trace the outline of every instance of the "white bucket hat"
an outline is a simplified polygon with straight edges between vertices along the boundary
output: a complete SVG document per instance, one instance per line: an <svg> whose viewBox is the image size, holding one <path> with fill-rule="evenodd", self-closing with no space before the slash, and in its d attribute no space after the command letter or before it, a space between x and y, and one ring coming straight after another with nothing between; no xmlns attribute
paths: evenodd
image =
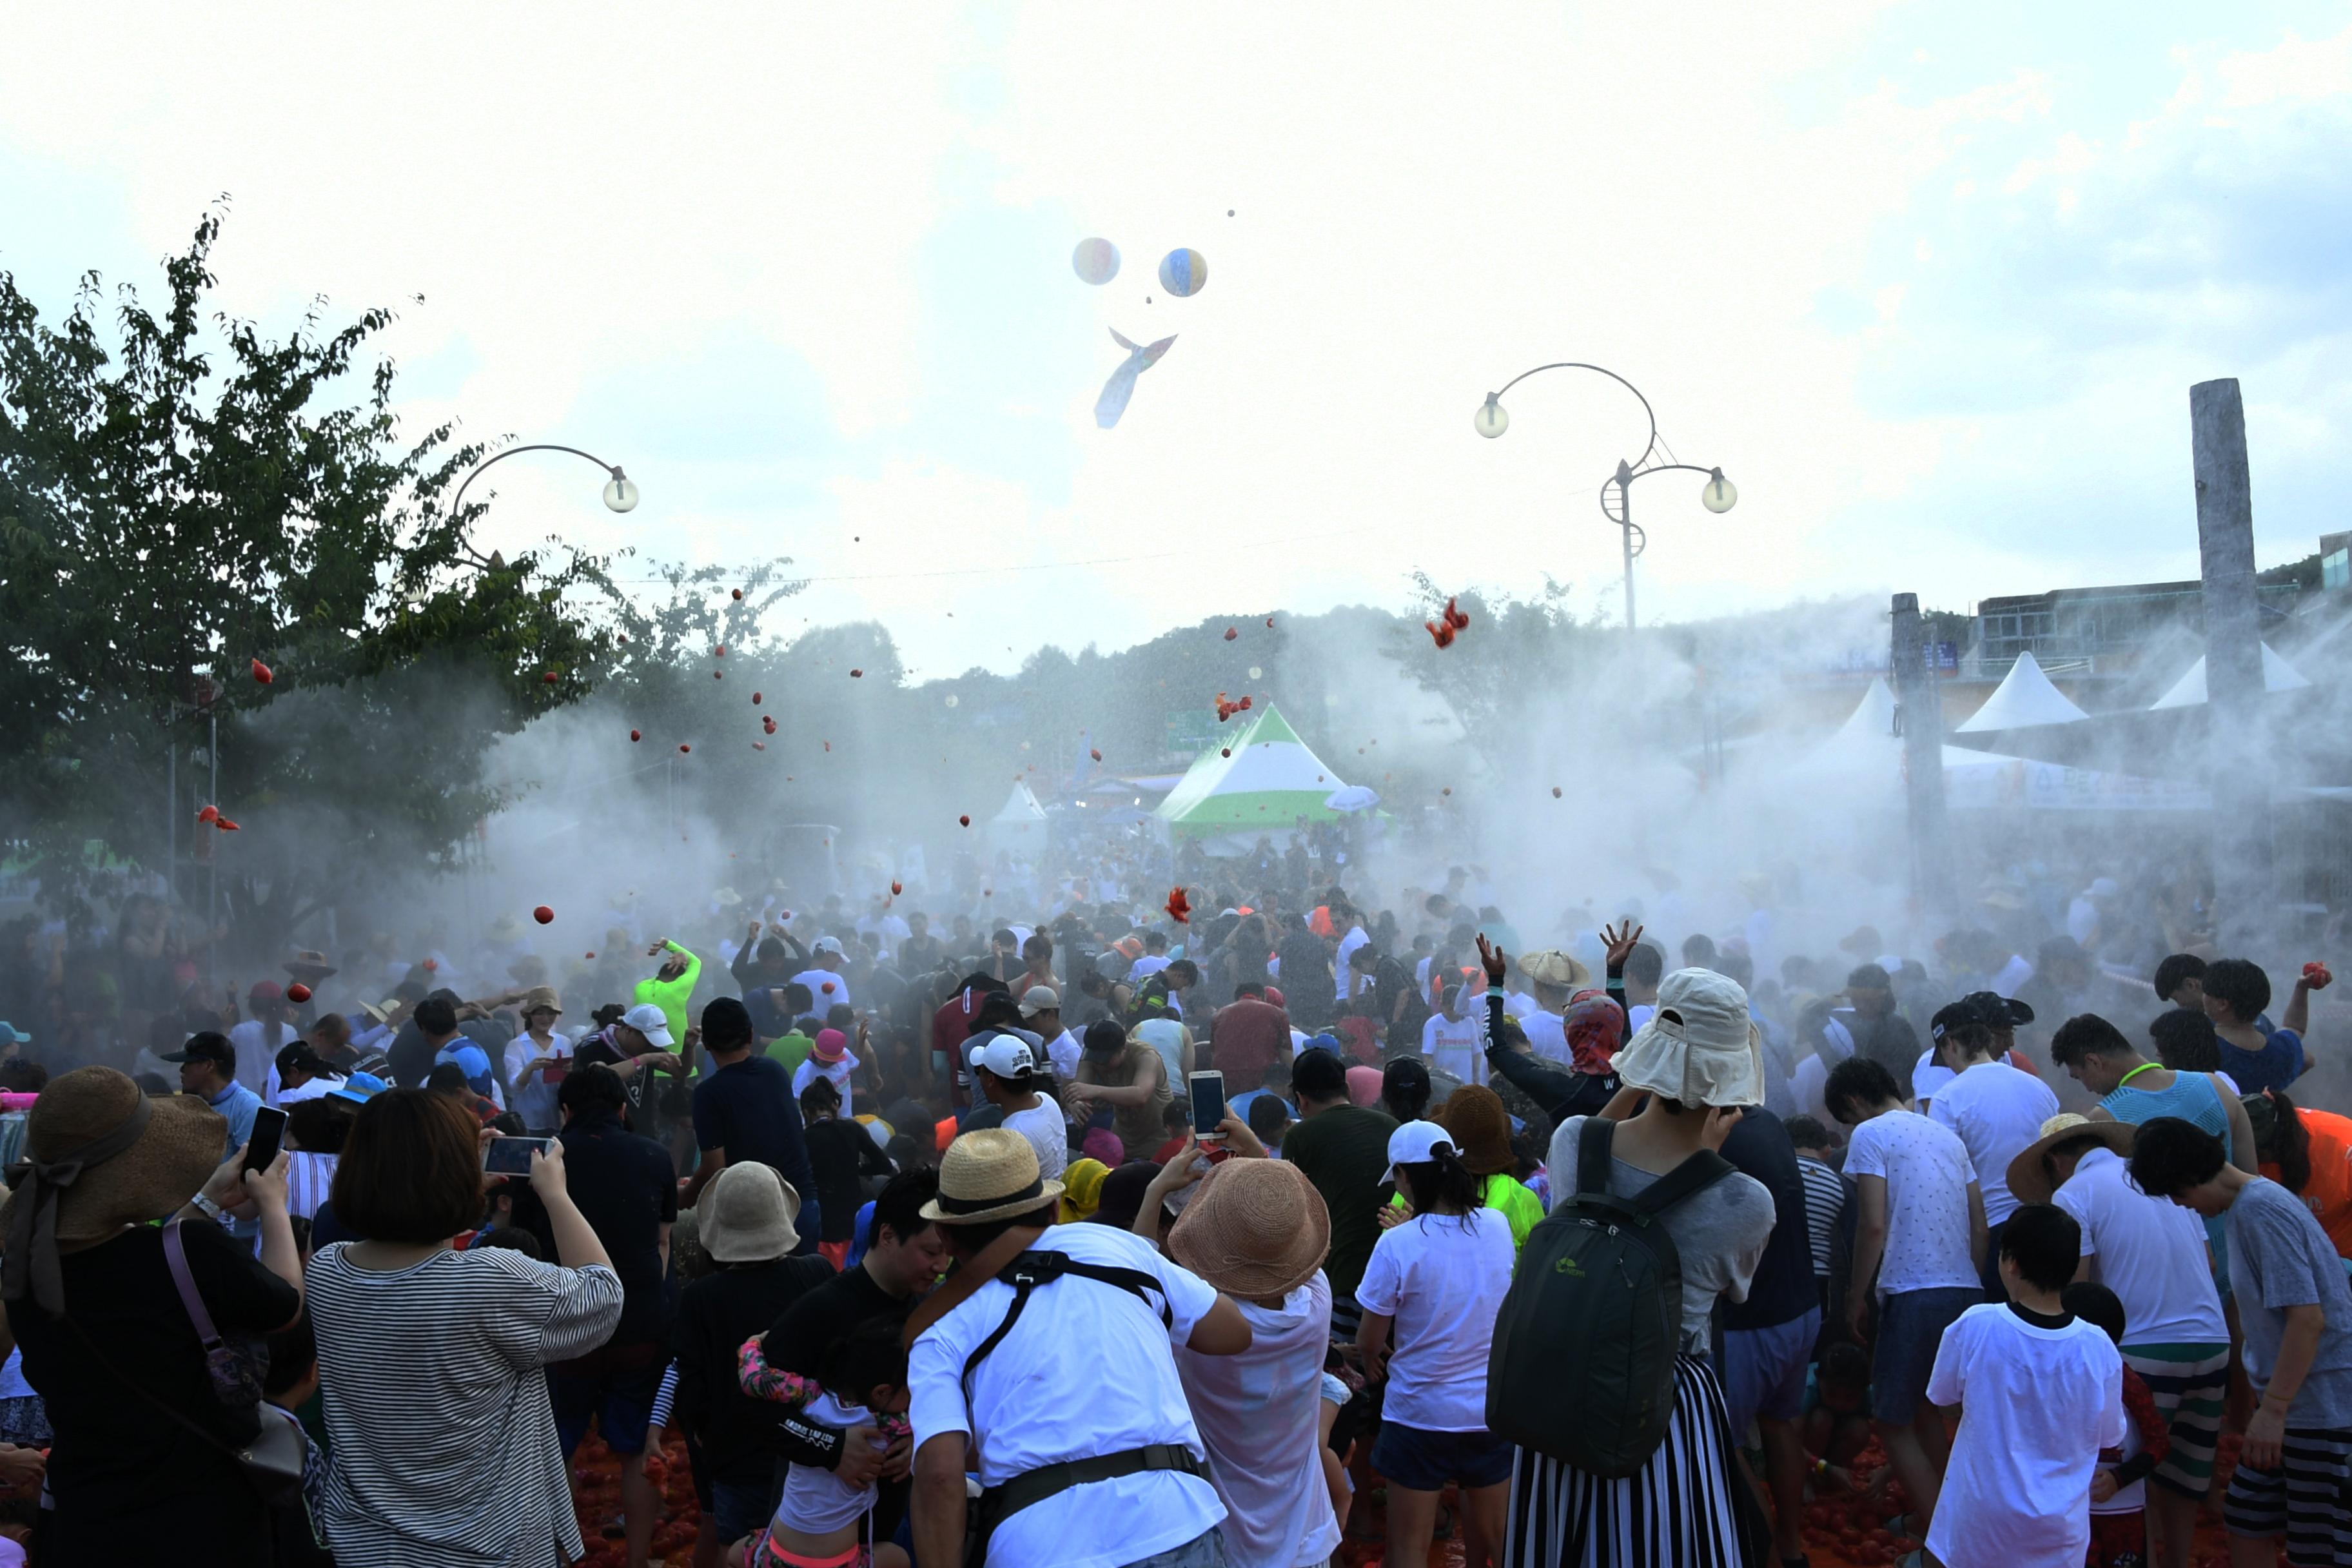
<svg viewBox="0 0 2352 1568"><path fill-rule="evenodd" d="M1612 1066L1622 1083L1692 1105L1717 1107L1760 1105L1765 1098L1759 1029L1748 1014L1747 994L1737 983L1710 970L1683 969L1664 976L1658 988L1654 1015L1614 1057Z"/></svg>

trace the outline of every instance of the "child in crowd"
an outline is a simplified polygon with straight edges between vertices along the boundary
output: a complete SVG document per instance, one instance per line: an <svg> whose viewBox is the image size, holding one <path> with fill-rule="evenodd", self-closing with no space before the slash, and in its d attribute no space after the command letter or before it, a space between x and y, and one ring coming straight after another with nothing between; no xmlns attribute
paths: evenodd
<svg viewBox="0 0 2352 1568"><path fill-rule="evenodd" d="M315 1335L307 1310L268 1339L268 1364L262 1386L263 1403L302 1432L305 1452L300 1506L272 1510L276 1563L289 1568L318 1568L333 1563L320 1523L329 1469L328 1454L301 1424L299 1409L317 1396L320 1387Z"/></svg>
<svg viewBox="0 0 2352 1568"><path fill-rule="evenodd" d="M1927 1552L1944 1568L2020 1568L2025 1564L2070 1564L2084 1561L2092 1541L2089 1500L2101 1450L2120 1446L2126 1436L2121 1354L2106 1334L2066 1310L2062 1297L2080 1261L2081 1232L2072 1215L2053 1205L2035 1203L2014 1210L2000 1236L1999 1271L2008 1302L1970 1306L1944 1333L1926 1392L1933 1405L1963 1408L1927 1540Z"/></svg>
<svg viewBox="0 0 2352 1568"><path fill-rule="evenodd" d="M1834 1135L1818 1120L1806 1114L1788 1118L1785 1124L1799 1160L1800 1174L1803 1184L1809 1237L1814 1269L1825 1314L1828 1310L1833 1243L1846 1200L1843 1177L1828 1162L1840 1145Z"/></svg>
<svg viewBox="0 0 2352 1568"><path fill-rule="evenodd" d="M1450 1481L1459 1485L1469 1564L1500 1560L1507 1497L1516 1448L1486 1427L1486 1375L1494 1325L1517 1258L1508 1219L1479 1200L1480 1180L1468 1170L1445 1128L1416 1120L1396 1129L1388 1141L1391 1173L1412 1216L1381 1230L1356 1293L1362 1315L1357 1338L1368 1373L1388 1379L1381 1426L1370 1457L1373 1469L1389 1481L1388 1562L1420 1564L1433 1538L1440 1492Z"/></svg>
<svg viewBox="0 0 2352 1568"><path fill-rule="evenodd" d="M1848 1342L1831 1345L1814 1369L1800 1432L1807 1452L1813 1458L1815 1480L1847 1489L1855 1489L1850 1466L1871 1441L1871 1426L1868 1411L1870 1360L1862 1348ZM1881 1490L1891 1479L1891 1470L1882 1466L1874 1484Z"/></svg>
<svg viewBox="0 0 2352 1568"><path fill-rule="evenodd" d="M2142 1568L2154 1558L2148 1533L2145 1483L2169 1450L2168 1428L2151 1392L2138 1373L2127 1362L2123 1368L2123 1402L2131 1423L2123 1446L2102 1449L2090 1492L2092 1539L2085 1568ZM2065 1310L2103 1331L2119 1349L2126 1329L2126 1311L2121 1300L2107 1287L2088 1280L2070 1284L2061 1297Z"/></svg>
<svg viewBox="0 0 2352 1568"><path fill-rule="evenodd" d="M1277 1096L1266 1094L1255 1100L1248 1108L1247 1123L1252 1132L1274 1157L1280 1158L1280 1146L1294 1119L1289 1105Z"/></svg>
<svg viewBox="0 0 2352 1568"><path fill-rule="evenodd" d="M861 1529L878 1495L878 1481L849 1486L831 1469L791 1463L777 1509L768 1529L728 1548L728 1568L848 1568L852 1564L871 1564L871 1568L909 1568L908 1553L893 1543L867 1543L861 1556ZM817 1381L822 1391L804 1407L810 1420L845 1429L868 1424L879 1427L881 1447L908 1434L908 1359L896 1318L867 1319L833 1345L821 1360Z"/></svg>
<svg viewBox="0 0 2352 1568"><path fill-rule="evenodd" d="M1191 1131L1191 1112L1189 1100L1181 1096L1164 1108L1161 1115L1162 1126L1166 1138L1151 1156L1153 1163L1163 1165L1182 1148Z"/></svg>

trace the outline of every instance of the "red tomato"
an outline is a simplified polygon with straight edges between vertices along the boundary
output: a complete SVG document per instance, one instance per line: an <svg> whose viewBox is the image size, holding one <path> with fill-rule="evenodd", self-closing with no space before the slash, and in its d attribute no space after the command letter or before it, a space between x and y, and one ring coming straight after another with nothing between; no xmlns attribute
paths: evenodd
<svg viewBox="0 0 2352 1568"><path fill-rule="evenodd" d="M533 918L536 922L543 925L551 923L555 917L551 907L542 904L533 908Z"/></svg>
<svg viewBox="0 0 2352 1568"><path fill-rule="evenodd" d="M309 1002L312 994L311 988L299 982L286 986L285 994L287 999L299 1005Z"/></svg>

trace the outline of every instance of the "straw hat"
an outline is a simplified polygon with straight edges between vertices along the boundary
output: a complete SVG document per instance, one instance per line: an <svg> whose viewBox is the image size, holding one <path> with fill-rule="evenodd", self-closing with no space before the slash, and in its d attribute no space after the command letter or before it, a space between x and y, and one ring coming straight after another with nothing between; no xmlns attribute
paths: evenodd
<svg viewBox="0 0 2352 1568"><path fill-rule="evenodd" d="M1711 971L1686 968L1666 975L1659 985L1654 1016L1612 1059L1621 1082L1692 1105L1724 1107L1762 1104L1764 1087L1759 1029L1748 1014L1746 993L1736 982Z"/></svg>
<svg viewBox="0 0 2352 1568"><path fill-rule="evenodd" d="M694 1208L702 1246L709 1258L719 1263L761 1262L782 1257L796 1249L800 1239L794 1225L802 1202L795 1189L769 1166L752 1162L727 1164L706 1187Z"/></svg>
<svg viewBox="0 0 2352 1568"><path fill-rule="evenodd" d="M1033 1213L1061 1195L1063 1185L1059 1181L1042 1180L1035 1150L1023 1134L1003 1128L966 1133L950 1142L940 1163L938 1196L921 1206L920 1216L944 1225L970 1225Z"/></svg>
<svg viewBox="0 0 2352 1568"><path fill-rule="evenodd" d="M6 1236L6 1295L21 1300L27 1281L51 1312L62 1310L61 1285L57 1276L56 1246L105 1240L124 1227L169 1215L202 1188L223 1157L227 1128L224 1119L199 1100L184 1095L150 1100L131 1078L112 1068L92 1065L68 1072L48 1082L27 1115L19 1184L0 1210L0 1233ZM84 1152L97 1148L95 1163Z"/></svg>
<svg viewBox="0 0 2352 1568"><path fill-rule="evenodd" d="M1329 1215L1323 1198L1294 1164L1274 1160L1237 1159L1220 1163L1204 1177L1168 1235L1167 1247L1179 1261L1221 1291L1248 1299L1283 1297L1313 1276L1329 1252Z"/></svg>
<svg viewBox="0 0 2352 1568"><path fill-rule="evenodd" d="M2060 1143L2089 1136L2126 1159L2131 1154L2138 1130L2137 1124L2093 1119L2073 1112L2060 1112L2042 1122L2038 1140L2020 1152L2010 1163L2005 1176L2011 1192L2020 1202L2040 1204L2051 1201L2053 1186L2044 1163L2045 1156Z"/></svg>
<svg viewBox="0 0 2352 1568"><path fill-rule="evenodd" d="M1509 1114L1494 1090L1482 1086L1465 1085L1455 1089L1437 1110L1434 1120L1452 1135L1466 1169L1477 1176L1509 1172L1517 1163L1512 1150Z"/></svg>
<svg viewBox="0 0 2352 1568"><path fill-rule="evenodd" d="M537 985L528 990L518 1010L526 1018L534 1011L544 1010L551 1011L561 1016L562 1012L557 994L551 986Z"/></svg>
<svg viewBox="0 0 2352 1568"><path fill-rule="evenodd" d="M329 963L322 952L313 950L298 950L291 959L281 966L298 980L311 984L338 973L337 968Z"/></svg>
<svg viewBox="0 0 2352 1568"><path fill-rule="evenodd" d="M1587 965L1570 954L1558 950L1539 950L1522 954L1518 962L1522 972L1535 984L1571 990L1588 985L1591 983L1591 973Z"/></svg>

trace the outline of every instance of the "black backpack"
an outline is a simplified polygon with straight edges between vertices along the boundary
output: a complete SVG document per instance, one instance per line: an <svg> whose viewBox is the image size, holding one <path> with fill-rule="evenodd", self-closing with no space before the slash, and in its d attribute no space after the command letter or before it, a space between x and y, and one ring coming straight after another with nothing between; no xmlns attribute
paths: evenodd
<svg viewBox="0 0 2352 1568"><path fill-rule="evenodd" d="M1486 1414L1490 1431L1599 1479L1637 1474L1664 1441L1675 1405L1684 1299L1678 1253L1660 1217L1670 1207L1735 1172L1718 1153L1701 1150L1631 1200L1608 1193L1613 1122L1592 1117L1581 1127L1575 1194L1529 1231L1496 1324L1489 1358Z"/></svg>

